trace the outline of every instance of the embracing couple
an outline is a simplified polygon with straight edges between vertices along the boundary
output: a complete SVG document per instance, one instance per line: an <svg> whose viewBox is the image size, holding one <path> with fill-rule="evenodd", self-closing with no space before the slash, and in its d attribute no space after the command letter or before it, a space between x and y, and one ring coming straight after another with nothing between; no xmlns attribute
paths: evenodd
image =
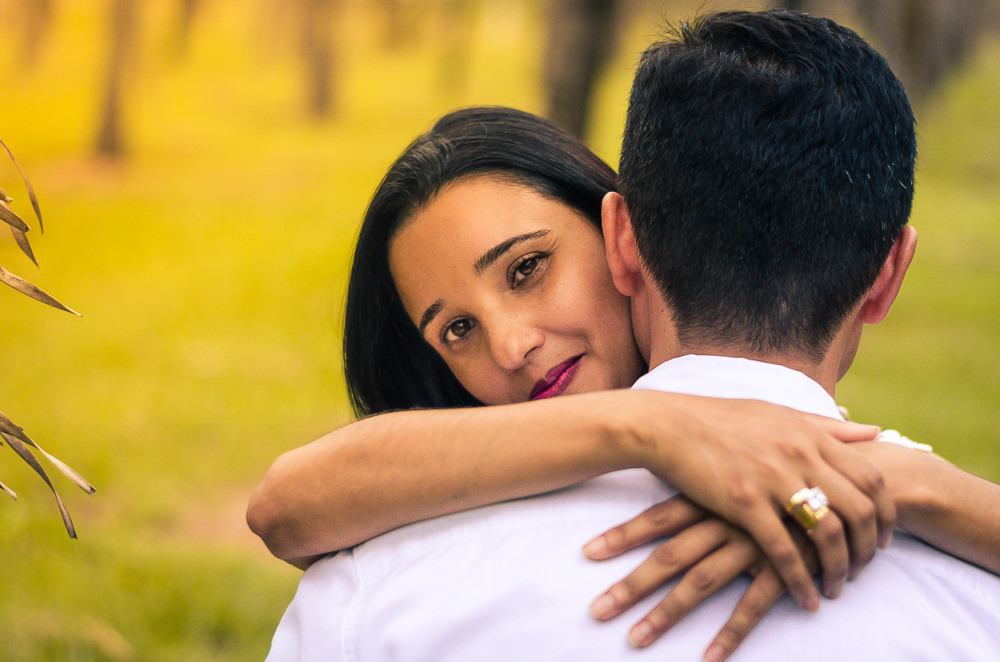
<svg viewBox="0 0 1000 662"><path fill-rule="evenodd" d="M578 141L541 118L506 108L477 108L450 113L408 147L383 179L366 213L352 267L345 328L345 370L355 409L367 417L278 458L252 497L247 520L277 556L308 569L274 637L269 660L602 660L628 657L666 633L648 654L680 660L1000 659L1000 487L961 471L905 437L841 420L834 388L853 360L864 327L886 316L914 254L917 233L909 226L916 149L913 116L904 91L883 58L854 33L828 20L777 10L713 14L683 26L644 53L632 85L619 176ZM634 606L636 619L614 618Z"/></svg>

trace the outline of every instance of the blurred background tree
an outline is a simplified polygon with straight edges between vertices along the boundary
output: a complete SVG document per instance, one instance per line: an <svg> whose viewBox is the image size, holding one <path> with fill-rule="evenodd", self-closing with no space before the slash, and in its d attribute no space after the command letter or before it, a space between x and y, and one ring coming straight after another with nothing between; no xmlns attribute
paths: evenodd
<svg viewBox="0 0 1000 662"><path fill-rule="evenodd" d="M271 559L242 521L249 491L277 454L350 420L338 356L343 288L358 224L377 181L404 146L448 109L475 104L503 104L551 115L582 134L600 155L615 164L634 60L663 23L713 9L768 4L709 0L550 0L13 0L0 2L0 69L6 82L0 129L45 195L47 219L56 227L36 249L45 267L33 280L87 313L85 318L57 315L16 295L5 300L1 398L6 413L102 488L99 496L68 502L83 539L71 545L54 517L45 487L20 463L4 464L4 481L18 485L20 503L0 502L0 536L8 555L0 574L0 658L12 662L42 660L262 660L277 620L294 591L297 572ZM849 23L891 54L917 100L922 153L913 221L922 234L919 254L891 318L868 332L859 359L837 394L856 418L902 429L972 471L1000 480L1000 355L1000 260L1000 43L994 29L998 0L966 2L824 0L818 10ZM17 272L26 259L13 239L0 239L0 263ZM917 23L941 36L915 38ZM906 65L903 56L946 63Z"/></svg>
<svg viewBox="0 0 1000 662"><path fill-rule="evenodd" d="M819 15L858 20L882 53L888 58L912 97L921 102L960 65L986 33L996 33L1000 19L1000 4L993 0L842 0L836 3L825 0L799 0L775 4Z"/></svg>

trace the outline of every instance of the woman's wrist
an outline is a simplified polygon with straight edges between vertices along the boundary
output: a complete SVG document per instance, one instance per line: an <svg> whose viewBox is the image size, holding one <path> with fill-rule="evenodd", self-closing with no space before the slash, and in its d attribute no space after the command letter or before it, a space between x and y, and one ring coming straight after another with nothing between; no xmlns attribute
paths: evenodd
<svg viewBox="0 0 1000 662"><path fill-rule="evenodd" d="M677 395L645 390L619 391L619 397L605 417L606 434L620 462L620 468L645 468L661 476L663 467L674 465L672 459L678 440L691 437L689 426L691 418L675 405L673 401Z"/></svg>
<svg viewBox="0 0 1000 662"><path fill-rule="evenodd" d="M935 518L949 510L948 492L948 479L952 477L953 466L934 454L879 441L852 444L851 448L858 450L882 472L897 510L897 525L906 530L916 527L929 518Z"/></svg>

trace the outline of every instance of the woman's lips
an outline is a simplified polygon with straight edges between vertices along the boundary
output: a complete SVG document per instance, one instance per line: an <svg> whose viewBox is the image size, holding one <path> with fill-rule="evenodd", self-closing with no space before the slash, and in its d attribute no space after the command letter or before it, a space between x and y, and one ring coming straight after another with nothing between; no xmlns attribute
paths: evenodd
<svg viewBox="0 0 1000 662"><path fill-rule="evenodd" d="M580 361L583 355L581 354L570 359L560 364L548 372L544 379L538 381L534 386L529 397L530 400L542 399L557 396L563 393L572 381L580 365Z"/></svg>

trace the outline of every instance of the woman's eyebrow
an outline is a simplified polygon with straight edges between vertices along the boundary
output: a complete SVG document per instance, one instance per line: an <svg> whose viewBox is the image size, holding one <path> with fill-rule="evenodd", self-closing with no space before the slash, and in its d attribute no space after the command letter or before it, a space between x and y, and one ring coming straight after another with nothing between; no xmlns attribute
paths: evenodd
<svg viewBox="0 0 1000 662"><path fill-rule="evenodd" d="M418 327L421 336L423 336L425 329L430 323L444 307L445 303L444 299L438 299L427 308L422 315Z"/></svg>
<svg viewBox="0 0 1000 662"><path fill-rule="evenodd" d="M477 275L481 273L505 253L518 244L527 241L545 236L550 234L550 230L542 230L515 236L505 240L487 251L474 263L474 270Z"/></svg>

